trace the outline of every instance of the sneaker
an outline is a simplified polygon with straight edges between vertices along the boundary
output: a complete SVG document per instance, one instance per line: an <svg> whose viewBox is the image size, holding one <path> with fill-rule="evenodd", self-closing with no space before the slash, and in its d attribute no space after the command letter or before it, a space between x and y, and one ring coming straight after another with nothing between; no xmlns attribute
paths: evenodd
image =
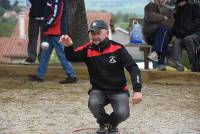
<svg viewBox="0 0 200 134"><path fill-rule="evenodd" d="M75 77L68 77L64 80L58 82L61 84L65 84L72 83L76 83L77 82L77 78Z"/></svg>
<svg viewBox="0 0 200 134"><path fill-rule="evenodd" d="M183 64L178 61L173 59L168 59L167 62L168 65L172 67L177 69L179 71L184 71L184 66L182 65Z"/></svg>
<svg viewBox="0 0 200 134"><path fill-rule="evenodd" d="M110 125L108 129L108 134L119 134L119 129L118 131L117 125Z"/></svg>
<svg viewBox="0 0 200 134"><path fill-rule="evenodd" d="M28 77L29 77L31 81L41 82L45 81L44 80L36 75L28 75Z"/></svg>
<svg viewBox="0 0 200 134"><path fill-rule="evenodd" d="M32 58L27 58L24 62L25 66L26 65L34 64L35 62L35 60L30 59Z"/></svg>
<svg viewBox="0 0 200 134"><path fill-rule="evenodd" d="M99 129L95 132L98 134L107 134L107 129L108 131L107 125L106 125L102 124L104 125L99 125Z"/></svg>
<svg viewBox="0 0 200 134"><path fill-rule="evenodd" d="M157 69L160 71L166 71L166 69L165 65L161 65L163 64L159 65L158 64Z"/></svg>
<svg viewBox="0 0 200 134"><path fill-rule="evenodd" d="M150 53L147 57L147 59L151 61L158 62L158 57L156 52L154 51Z"/></svg>

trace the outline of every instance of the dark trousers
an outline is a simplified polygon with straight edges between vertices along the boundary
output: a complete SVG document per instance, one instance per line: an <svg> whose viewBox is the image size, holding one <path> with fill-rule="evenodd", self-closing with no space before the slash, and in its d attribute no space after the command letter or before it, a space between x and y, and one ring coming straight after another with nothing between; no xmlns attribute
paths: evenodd
<svg viewBox="0 0 200 134"><path fill-rule="evenodd" d="M90 93L89 97L88 106L90 110L94 116L97 120L97 123L101 124L99 125L108 124L117 125L128 118L130 113L129 104L129 98L127 93L115 94L108 94L103 92L99 90L92 90ZM104 108L107 104L111 104L113 111L111 114L106 113L105 109Z"/></svg>
<svg viewBox="0 0 200 134"><path fill-rule="evenodd" d="M42 37L43 36L39 33L41 33L42 29L42 24L41 20L37 20L33 18L29 18L28 34L29 41L28 44L27 53L28 51L28 58L32 59L34 61L36 60L37 54L37 46L38 36L40 35L40 40Z"/></svg>
<svg viewBox="0 0 200 134"><path fill-rule="evenodd" d="M195 71L195 45L196 45L200 44L200 36L196 35L197 34L194 34L187 36L182 39L181 38L177 38L174 45L174 58L180 62L182 62L182 49L185 48L187 52L188 56L191 66L192 71Z"/></svg>
<svg viewBox="0 0 200 134"><path fill-rule="evenodd" d="M164 65L166 55L169 42L170 42L171 32L165 28L165 27L161 25L157 30L148 37L147 38L147 43L153 46L153 50L156 51L156 52L158 56L158 65Z"/></svg>

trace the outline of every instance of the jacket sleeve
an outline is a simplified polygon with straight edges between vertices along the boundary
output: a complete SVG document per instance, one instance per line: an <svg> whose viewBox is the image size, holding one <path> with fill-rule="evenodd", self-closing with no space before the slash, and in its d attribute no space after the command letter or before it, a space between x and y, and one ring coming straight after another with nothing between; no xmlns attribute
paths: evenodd
<svg viewBox="0 0 200 134"><path fill-rule="evenodd" d="M72 62L85 62L86 60L86 55L87 49L82 47L83 46L81 46L74 50L73 46L69 46L71 47L65 47L64 52L65 50L65 55L68 60Z"/></svg>
<svg viewBox="0 0 200 134"><path fill-rule="evenodd" d="M148 22L160 22L164 20L164 16L160 14L155 12L152 8L150 4L149 3L146 7L145 5L144 12L144 19Z"/></svg>
<svg viewBox="0 0 200 134"><path fill-rule="evenodd" d="M192 19L189 24L188 23L186 28L185 26L186 31L190 33L193 32L197 31L198 28L199 30L200 24L200 6L198 4L194 4L193 6L192 4L192 13L191 11L192 15Z"/></svg>
<svg viewBox="0 0 200 134"><path fill-rule="evenodd" d="M60 15L61 11L62 7L61 9L62 4L62 0L52 0L47 2L47 6L50 6L50 4L52 4L51 7L49 7L45 10L49 10L51 11L46 11L45 17L46 15L45 22L45 29L48 29L48 27L51 27L54 23L58 16ZM52 3L49 3L50 2Z"/></svg>
<svg viewBox="0 0 200 134"><path fill-rule="evenodd" d="M161 25L162 23L166 28L171 29L172 29L174 24L174 20L173 11L170 9L168 9L168 15L167 13L168 20L165 20L161 21Z"/></svg>
<svg viewBox="0 0 200 134"><path fill-rule="evenodd" d="M123 47L124 48L120 49L119 53L119 57L122 63L125 67L129 73L131 78L131 81L133 86L133 90L136 92L141 92L142 85L141 82L141 76L140 71L137 65L131 56L125 48Z"/></svg>

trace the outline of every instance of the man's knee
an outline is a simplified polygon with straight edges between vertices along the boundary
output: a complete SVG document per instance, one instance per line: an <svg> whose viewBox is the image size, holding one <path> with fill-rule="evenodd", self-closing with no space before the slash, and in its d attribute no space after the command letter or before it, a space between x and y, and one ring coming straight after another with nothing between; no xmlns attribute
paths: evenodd
<svg viewBox="0 0 200 134"><path fill-rule="evenodd" d="M116 112L115 113L116 117L118 118L119 122L126 120L130 115L130 114L129 110L120 110Z"/></svg>
<svg viewBox="0 0 200 134"><path fill-rule="evenodd" d="M95 109L101 105L99 100L93 97L94 98L90 98L88 102L88 107L91 109Z"/></svg>
<svg viewBox="0 0 200 134"><path fill-rule="evenodd" d="M184 45L191 45L192 42L193 44L193 40L192 36L186 36L183 40Z"/></svg>

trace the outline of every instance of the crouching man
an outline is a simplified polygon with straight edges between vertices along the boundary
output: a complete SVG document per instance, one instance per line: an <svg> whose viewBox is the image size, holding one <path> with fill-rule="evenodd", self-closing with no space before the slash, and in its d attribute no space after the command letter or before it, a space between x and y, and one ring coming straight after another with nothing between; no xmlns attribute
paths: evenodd
<svg viewBox="0 0 200 134"><path fill-rule="evenodd" d="M60 40L65 46L65 53L68 60L76 62L85 62L87 66L92 87L89 91L89 95L88 106L90 110L96 119L99 125L99 129L97 130L97 134L107 134L107 130L109 134L118 134L118 125L129 117L130 112L129 105L129 95L126 78L125 79L124 67L127 69L131 77L134 92L132 98L133 104L140 103L142 100L140 71L137 65L130 55L124 47L124 46L118 43L108 39L108 26L104 21L100 20L96 20L92 22L92 23L88 32L90 38L90 42L86 43L85 45L81 46L74 50L73 47L71 38L67 35L61 36ZM110 114L106 113L104 107L110 103L114 111Z"/></svg>

